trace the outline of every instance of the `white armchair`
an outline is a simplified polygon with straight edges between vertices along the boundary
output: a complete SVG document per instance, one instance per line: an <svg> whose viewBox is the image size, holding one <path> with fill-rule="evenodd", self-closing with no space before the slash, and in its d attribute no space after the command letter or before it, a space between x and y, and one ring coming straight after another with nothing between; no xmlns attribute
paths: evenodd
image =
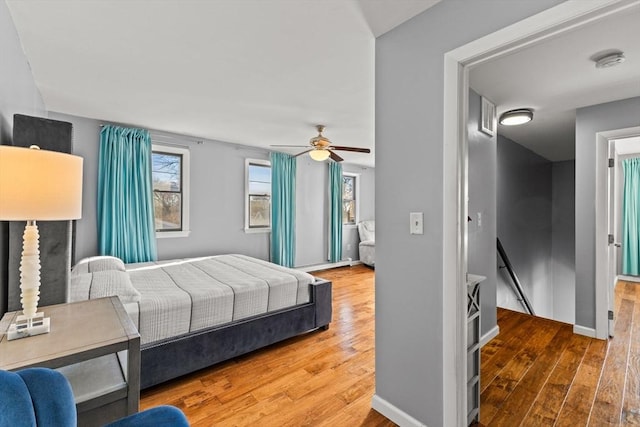
<svg viewBox="0 0 640 427"><path fill-rule="evenodd" d="M359 248L359 259L365 264L374 268L375 262L375 220L366 220L360 222L358 225L358 230L360 239Z"/></svg>

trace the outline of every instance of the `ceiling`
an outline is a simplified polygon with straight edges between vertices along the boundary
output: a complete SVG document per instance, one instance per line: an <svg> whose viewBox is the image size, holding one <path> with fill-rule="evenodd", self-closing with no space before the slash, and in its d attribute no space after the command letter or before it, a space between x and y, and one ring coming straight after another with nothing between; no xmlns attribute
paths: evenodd
<svg viewBox="0 0 640 427"><path fill-rule="evenodd" d="M472 69L470 75L470 85L475 91L491 100L496 106L498 115L511 109L527 107L534 109L534 120L525 125L508 127L499 125L498 132L550 160L559 161L575 158L575 124L576 108L640 96L640 3L633 7L516 52L491 61ZM609 68L596 68L592 58L599 53L618 49L623 51L626 59L622 64Z"/></svg>
<svg viewBox="0 0 640 427"><path fill-rule="evenodd" d="M305 145L316 135L315 124L326 124L324 135L337 145L374 148L374 41L376 37L435 4L438 0L342 0L336 1L238 0L161 0L27 1L7 0L8 5L36 82L48 110L203 138L263 147L273 144ZM374 166L375 154L339 152L346 162ZM294 154L302 149L284 150Z"/></svg>
<svg viewBox="0 0 640 427"><path fill-rule="evenodd" d="M315 132L315 124L327 125L324 135L336 144L372 148L372 154L340 152L346 162L374 166L374 72L375 38L434 5L440 0L334 0L312 1L269 0L131 0L127 1L99 0L6 0L47 110L198 137L267 148L273 144L306 145ZM533 107L535 116L531 123L515 128L499 127L499 132L551 160L573 159L575 108L640 95L640 5L633 9L476 67L470 74L471 86L496 104L498 113L517 107ZM614 48L624 51L627 59L620 67L597 70L589 58L598 51Z"/></svg>

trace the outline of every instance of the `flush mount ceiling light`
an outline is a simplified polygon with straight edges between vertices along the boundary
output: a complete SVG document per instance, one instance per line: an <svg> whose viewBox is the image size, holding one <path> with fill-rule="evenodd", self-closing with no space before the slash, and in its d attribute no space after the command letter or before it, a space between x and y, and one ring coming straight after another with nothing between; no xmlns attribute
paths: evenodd
<svg viewBox="0 0 640 427"><path fill-rule="evenodd" d="M516 109L505 112L501 115L498 122L502 125L510 126L523 124L528 122L533 119L533 111L530 109Z"/></svg>
<svg viewBox="0 0 640 427"><path fill-rule="evenodd" d="M625 57L623 53L619 51L617 52L613 52L602 55L593 59L595 63L596 68L607 68L615 66L620 64L625 61Z"/></svg>

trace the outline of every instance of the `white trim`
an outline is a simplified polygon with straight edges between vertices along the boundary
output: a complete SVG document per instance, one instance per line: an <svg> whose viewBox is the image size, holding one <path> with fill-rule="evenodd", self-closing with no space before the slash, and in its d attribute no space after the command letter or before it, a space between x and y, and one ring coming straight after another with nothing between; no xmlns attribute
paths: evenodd
<svg viewBox="0 0 640 427"><path fill-rule="evenodd" d="M480 338L480 347L482 347L485 345L499 334L500 330L498 325L496 325L496 326L486 333Z"/></svg>
<svg viewBox="0 0 640 427"><path fill-rule="evenodd" d="M609 141L640 135L640 126L595 133L596 154L595 171L595 259L595 337L601 339L607 339L609 335L609 322L608 318L609 304L608 261L608 234L607 219L609 207L608 202L608 173Z"/></svg>
<svg viewBox="0 0 640 427"><path fill-rule="evenodd" d="M295 269L306 272L310 272L342 267L349 266L354 266L363 263L359 260L354 261L349 258L347 260L339 261L340 262L330 263L318 264L306 266L296 267Z"/></svg>
<svg viewBox="0 0 640 427"><path fill-rule="evenodd" d="M639 0L595 0L591 1L567 1L446 53L444 59L444 118L443 140L444 147L443 174L443 323L443 421L445 425L466 425L466 351L466 323L460 323L466 313L466 251L467 235L466 218L467 204L466 197L468 185L466 178L467 141L465 136L466 124L468 84L466 75L472 66L523 48L635 4Z"/></svg>
<svg viewBox="0 0 640 427"><path fill-rule="evenodd" d="M444 97L443 198L443 284L455 284L455 286L443 286L443 327L442 331L443 379L443 425L467 425L467 393L466 389L467 367L467 312L466 308L467 292L466 276L467 210L466 196L467 192L466 171L467 140L465 136L467 112L468 82L466 78L468 74L454 54L448 53L444 57L445 77Z"/></svg>
<svg viewBox="0 0 640 427"><path fill-rule="evenodd" d="M627 281L631 282L640 283L640 276L632 276L622 275L618 275L616 279L617 280Z"/></svg>
<svg viewBox="0 0 640 427"><path fill-rule="evenodd" d="M597 338L596 334L596 330L592 328L589 328L578 325L574 325L573 329L573 333L576 334L586 336L592 338ZM603 338L601 339L605 339L607 338Z"/></svg>
<svg viewBox="0 0 640 427"><path fill-rule="evenodd" d="M181 172L182 189L181 193L182 201L182 230L174 231L169 231L155 232L156 239L188 237L191 231L190 228L190 151L188 147L175 145L167 145L161 142L153 143L154 136L152 135L152 152L182 155Z"/></svg>
<svg viewBox="0 0 640 427"><path fill-rule="evenodd" d="M269 233L271 232L271 228L269 227L266 227L262 228L244 228L244 232L247 234Z"/></svg>
<svg viewBox="0 0 640 427"><path fill-rule="evenodd" d="M249 168L250 164L265 166L271 167L271 162L268 160L261 159L257 159L245 158L245 178L244 201L245 206L244 213L244 232L248 234L261 233L271 233L271 227L253 228L249 228L249 197L248 199L249 192Z"/></svg>
<svg viewBox="0 0 640 427"><path fill-rule="evenodd" d="M371 403L371 407L378 412L393 422L404 427L427 427L427 426L398 408L376 394L373 395Z"/></svg>
<svg viewBox="0 0 640 427"><path fill-rule="evenodd" d="M608 203L607 197L608 175L607 160L609 156L608 149L608 138L601 133L597 133L594 137L596 146L595 177L595 201L596 211L595 234L595 275L594 279L595 293L595 337L605 339L608 335L608 307L609 295L607 282L608 262L608 229L607 225Z"/></svg>
<svg viewBox="0 0 640 427"><path fill-rule="evenodd" d="M156 230L155 235L156 239L173 238L188 237L190 234L191 230L182 230L178 231L169 231L157 232Z"/></svg>

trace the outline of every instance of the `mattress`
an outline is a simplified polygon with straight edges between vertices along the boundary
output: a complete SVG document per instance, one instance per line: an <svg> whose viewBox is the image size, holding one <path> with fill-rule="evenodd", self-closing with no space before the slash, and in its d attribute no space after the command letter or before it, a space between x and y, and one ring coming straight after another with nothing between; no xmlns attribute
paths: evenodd
<svg viewBox="0 0 640 427"><path fill-rule="evenodd" d="M126 264L125 269L132 286L139 295L137 299L129 298L127 306L138 304L138 319L134 319L141 336L141 345L148 344L207 328L310 302L310 285L316 280L310 274L246 256L233 254L147 263ZM77 285L75 289L86 289ZM92 291L86 291L88 298ZM136 312L127 308L130 313ZM102 273L94 272L94 276Z"/></svg>

